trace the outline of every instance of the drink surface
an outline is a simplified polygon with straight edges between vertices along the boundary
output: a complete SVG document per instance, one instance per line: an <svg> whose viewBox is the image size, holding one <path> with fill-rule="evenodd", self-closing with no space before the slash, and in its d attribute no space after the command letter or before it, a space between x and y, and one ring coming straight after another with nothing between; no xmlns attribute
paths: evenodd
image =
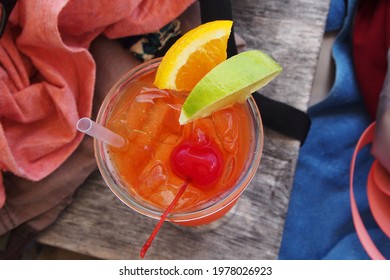
<svg viewBox="0 0 390 280"><path fill-rule="evenodd" d="M213 186L204 187L191 183L180 199L174 211L179 212L185 212L205 207L233 188L242 172L246 167L248 155L251 149L253 139L252 126L249 110L245 104L236 104L231 107L217 111L209 117L196 120L188 124L180 126L178 121L181 107L188 94L157 89L153 84L155 71L141 77L129 84L127 88L117 104L113 109L107 123L108 128L126 138L129 144L124 148L119 148L110 147L110 156L119 174L126 183L130 191L137 194L141 199L162 210L169 205L179 190L185 179L173 171L170 162L172 152L178 144L184 141L190 141L194 143L212 142L220 152L222 159L221 173Z"/></svg>

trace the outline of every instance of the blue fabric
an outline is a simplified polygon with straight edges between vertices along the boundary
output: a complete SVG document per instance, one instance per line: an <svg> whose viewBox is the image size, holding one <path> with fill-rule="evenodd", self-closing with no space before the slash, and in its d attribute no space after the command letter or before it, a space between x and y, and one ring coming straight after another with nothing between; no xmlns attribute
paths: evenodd
<svg viewBox="0 0 390 280"><path fill-rule="evenodd" d="M310 108L308 112L312 120L312 125L305 143L301 149L297 167L279 255L279 259L369 259L357 237L352 220L349 193L349 168L354 148L361 134L371 122L370 118L365 108L361 97L353 70L351 33L354 11L357 1L348 1L343 19L343 25L335 41L332 54L336 64L336 73L335 82L327 98L320 103ZM374 241L386 257L390 257L390 241L378 228L369 210L366 191L366 182L368 171L373 161L368 148L358 156L355 180L355 192L357 203L366 225ZM335 19L334 15L329 14L329 19ZM335 0L341 5L345 4Z"/></svg>
<svg viewBox="0 0 390 280"><path fill-rule="evenodd" d="M331 32L338 31L342 28L346 14L347 10L346 1L342 0L332 0L329 7L329 11L326 23L325 30L327 32Z"/></svg>

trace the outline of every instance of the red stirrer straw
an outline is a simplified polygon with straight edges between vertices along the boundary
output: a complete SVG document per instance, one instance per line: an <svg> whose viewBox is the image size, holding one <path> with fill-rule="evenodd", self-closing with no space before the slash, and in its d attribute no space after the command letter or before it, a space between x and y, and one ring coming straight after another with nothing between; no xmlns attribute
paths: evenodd
<svg viewBox="0 0 390 280"><path fill-rule="evenodd" d="M140 252L141 259L142 257L143 259L148 249L151 245L158 232L166 219L167 216L172 210L175 206L182 195L185 191L189 183L189 180L186 180L181 187L178 192L174 199L162 215L158 223L154 229L150 236L143 246Z"/></svg>

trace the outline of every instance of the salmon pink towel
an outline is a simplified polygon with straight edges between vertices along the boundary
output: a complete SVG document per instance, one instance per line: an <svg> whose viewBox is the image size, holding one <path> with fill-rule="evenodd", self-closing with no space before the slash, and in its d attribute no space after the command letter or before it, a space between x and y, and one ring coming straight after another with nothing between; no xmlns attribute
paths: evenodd
<svg viewBox="0 0 390 280"><path fill-rule="evenodd" d="M168 1L156 0L19 0L9 20L6 31L0 41L0 169L34 181L44 178L64 162L80 143L82 135L76 132L75 125L78 119L91 114L95 77L95 63L87 48L98 35L103 34L110 38L116 38L147 33L156 31L183 12L194 0ZM4 205L5 197L2 174L0 171L0 208Z"/></svg>

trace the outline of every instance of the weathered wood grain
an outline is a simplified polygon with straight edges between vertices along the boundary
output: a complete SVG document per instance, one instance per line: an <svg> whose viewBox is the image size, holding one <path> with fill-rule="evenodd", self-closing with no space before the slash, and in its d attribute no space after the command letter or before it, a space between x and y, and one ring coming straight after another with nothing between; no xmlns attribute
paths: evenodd
<svg viewBox="0 0 390 280"><path fill-rule="evenodd" d="M278 254L300 144L275 132L265 129L265 143L261 165L254 179L237 204L227 216L211 226L198 228L184 228L166 222L147 255L148 259L276 259ZM279 61L284 68L283 74L260 92L274 99L285 102L302 110L307 108L328 9L329 1L303 0L277 0L271 1L235 0L233 4L233 13L235 20L235 30L246 40L248 49L262 49ZM56 223L39 236L38 240L42 243L55 246L105 259L137 259L141 247L157 222L144 217L130 210L115 197L105 185L99 173L95 171L78 191L73 202Z"/></svg>

